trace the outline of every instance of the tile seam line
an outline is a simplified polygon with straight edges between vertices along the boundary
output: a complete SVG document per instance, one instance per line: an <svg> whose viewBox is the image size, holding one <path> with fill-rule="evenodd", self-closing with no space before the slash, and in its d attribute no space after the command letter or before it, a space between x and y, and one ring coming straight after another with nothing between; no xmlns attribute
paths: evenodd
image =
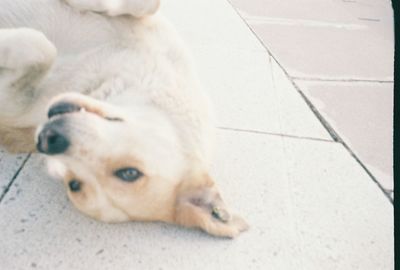
<svg viewBox="0 0 400 270"><path fill-rule="evenodd" d="M332 82L346 82L365 83L394 83L394 81L390 80L383 80L355 79L351 78L345 79L323 78L307 77L301 77L293 76L287 75L294 80L305 81L313 81Z"/></svg>
<svg viewBox="0 0 400 270"><path fill-rule="evenodd" d="M288 77L292 84L298 92L303 98L306 103L310 108L313 112L317 118L336 142L341 143L348 152L364 170L368 175L371 179L378 187L393 205L393 201L388 191L381 185L377 179L355 153L349 146L334 129L325 118L321 115L317 109L301 90L298 86L288 75L286 71L274 57L275 60L285 73Z"/></svg>
<svg viewBox="0 0 400 270"><path fill-rule="evenodd" d="M247 129L233 128L229 127L217 126L217 129L230 131L234 131L239 132L256 134L261 135L265 135L283 137L302 140L319 141L333 143L337 143L337 142L332 140L320 138L313 137L299 136L287 134L278 133L263 131Z"/></svg>
<svg viewBox="0 0 400 270"><path fill-rule="evenodd" d="M6 196L6 195L9 191L15 181L18 177L20 173L25 166L25 165L31 156L31 153L29 153L25 158L22 163L14 174L10 181L7 185L3 192L2 193L0 197L0 204Z"/></svg>
<svg viewBox="0 0 400 270"><path fill-rule="evenodd" d="M266 51L276 62L283 71L286 76L287 76L289 80L314 114L328 132L334 141L341 143L348 152L364 170L371 179L378 187L393 206L393 201L390 195L377 180L375 176L371 173L363 163L357 156L353 151L342 139L338 134L325 119L319 112L312 103L300 89L293 79L288 73L287 71L272 53L265 44L250 26L244 18L231 2L230 0L226 0L234 11L237 14L259 42L261 46L263 46Z"/></svg>

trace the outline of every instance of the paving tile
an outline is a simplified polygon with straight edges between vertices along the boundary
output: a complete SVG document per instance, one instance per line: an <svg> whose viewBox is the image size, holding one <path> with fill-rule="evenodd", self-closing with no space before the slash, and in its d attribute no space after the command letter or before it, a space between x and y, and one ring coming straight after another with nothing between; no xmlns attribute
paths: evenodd
<svg viewBox="0 0 400 270"><path fill-rule="evenodd" d="M350 22L352 17L346 9L346 4L335 1L304 0L298 0L296 4L289 0L272 0L268 1L260 0L253 0L249 1L243 0L229 0L245 18L253 21L267 17L272 18L283 18L313 21L324 21L333 23L338 22ZM326 12L327 9L331 12Z"/></svg>
<svg viewBox="0 0 400 270"><path fill-rule="evenodd" d="M162 5L162 10L174 24L185 40L192 51L201 79L206 91L208 91L215 106L219 126L242 129L248 129L268 132L329 139L329 136L294 89L288 82L286 77L280 75L273 81L271 75L271 61L265 50L227 1L208 1L191 1ZM192 16L205 11L207 15L207 21L201 16ZM281 91L289 97L282 97ZM179 7L179 13L175 9Z"/></svg>
<svg viewBox="0 0 400 270"><path fill-rule="evenodd" d="M392 14L391 1L387 0L378 1L374 0L336 0L330 1L308 0L298 0L295 5L291 0L272 0L268 1L260 0L229 0L240 13L243 17L252 21L260 20L267 17L272 18L271 23L274 19L295 19L299 22L308 23L313 23L317 27L321 22L321 26L341 27L350 26L358 26L369 25L370 22L376 21L384 23L376 25L381 25L393 21ZM394 30L392 25L384 34L389 36L390 30ZM274 21L279 24L279 20ZM364 27L355 27L359 29Z"/></svg>
<svg viewBox="0 0 400 270"><path fill-rule="evenodd" d="M15 174L22 164L27 155L24 154L16 154L12 155L7 152L1 145L0 148L0 198Z"/></svg>
<svg viewBox="0 0 400 270"><path fill-rule="evenodd" d="M212 49L198 49L193 51L203 86L210 96L214 106L218 121L218 126L267 132L325 139L332 139L314 115L277 64L267 53L256 52L236 51L227 49L223 50L214 48Z"/></svg>
<svg viewBox="0 0 400 270"><path fill-rule="evenodd" d="M311 82L297 81L297 83L328 122L332 125L335 130L358 156L382 185L389 190L393 190L393 83L348 83L326 82Z"/></svg>
<svg viewBox="0 0 400 270"><path fill-rule="evenodd" d="M317 146L311 142L300 144L293 141L286 140L284 146L288 159L288 178L287 187L290 191L287 198L290 204L294 205L293 217L296 221L297 239L300 243L301 254L306 256L304 264L306 269L393 269L393 209L387 199L361 168L357 164L341 145L334 146L321 143ZM365 258L370 258L377 256L377 252L381 252L382 258L364 261ZM377 222L373 221L382 217L384 219ZM385 212L381 217L379 211ZM309 166L314 162L315 166ZM304 157L305 160L299 161Z"/></svg>
<svg viewBox="0 0 400 270"><path fill-rule="evenodd" d="M271 51L279 60L291 76L305 78L332 79L349 79L351 78L363 80L393 80L393 41L372 38L374 33L368 30L352 31L353 30L345 31L338 29L333 29L329 31L320 28L294 25L254 25L252 26Z"/></svg>
<svg viewBox="0 0 400 270"><path fill-rule="evenodd" d="M161 3L161 10L166 17L172 22L187 43L193 47L209 47L211 43L213 47L218 47L222 49L230 48L238 50L261 51L265 50L257 39L251 32L246 25L238 15L233 7L225 0L179 1L181 0L169 0Z"/></svg>
<svg viewBox="0 0 400 270"><path fill-rule="evenodd" d="M289 134L299 136L330 139L329 135L314 116L285 76L276 70L275 80L271 76L271 62L276 63L269 58L265 50L227 1L181 1L162 5L162 10L171 21L184 38L191 50L203 84L206 91L208 91L215 106L219 126L231 128L256 130L265 132ZM192 16L203 12L207 14L206 19L202 16Z"/></svg>
<svg viewBox="0 0 400 270"><path fill-rule="evenodd" d="M240 132L223 131L219 133L220 146L213 173L228 204L246 217L253 228L235 240L223 240L210 237L200 232L157 223L143 223L105 224L94 221L79 214L67 200L62 185L46 177L42 169L43 163L36 156L29 161L17 180L20 184L20 192L16 195L16 187L11 190L0 207L0 242L0 261L3 269L25 269L32 267L39 269L171 269L263 269L267 266L272 269L393 269L393 210L389 201L343 147L338 143L249 134Z"/></svg>
<svg viewBox="0 0 400 270"><path fill-rule="evenodd" d="M254 0L250 1L238 0L232 0L233 4L237 7L246 20L268 48L279 60L288 71L291 76L301 77L335 79L346 79L351 78L375 80L393 80L393 57L394 47L393 14L389 1L355 1L350 3L346 1L332 1L302 0L295 3L288 0L280 1L276 0L270 1Z"/></svg>

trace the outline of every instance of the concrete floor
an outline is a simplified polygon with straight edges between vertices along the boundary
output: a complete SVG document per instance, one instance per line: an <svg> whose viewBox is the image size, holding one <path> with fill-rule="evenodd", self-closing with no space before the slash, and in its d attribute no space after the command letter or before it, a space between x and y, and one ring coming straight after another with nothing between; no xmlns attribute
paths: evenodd
<svg viewBox="0 0 400 270"><path fill-rule="evenodd" d="M40 155L12 155L0 150L0 182L2 198L0 205L0 269L262 269L355 269L370 270L394 268L393 236L393 204L375 181L385 182L371 167L376 167L387 176L387 155L372 164L365 157L372 139L367 138L357 144L351 143L358 139L351 126L339 120L342 114L349 115L349 121L363 122L367 119L384 122L363 124L362 133L370 133L375 125L386 125L390 117L370 112L363 106L370 99L377 101L376 91L389 92L392 78L389 73L392 63L388 59L361 70L351 66L365 60L352 60L355 55L349 52L345 70L333 67L319 68L307 62L307 73L296 65L297 60L265 48L279 48L279 38L266 40L254 29L256 37L241 16L244 9L243 4L250 6L258 1L194 0L170 0L162 2L162 11L176 26L193 52L203 84L214 102L218 119L218 152L213 169L213 174L228 204L247 219L251 226L250 230L234 240L217 239L198 231L159 223L144 223L104 224L81 215L68 201L63 185L47 177ZM301 18L302 28L316 23L320 29L315 34L333 24L344 24L343 32L370 21L340 22L344 15L343 10L334 8L340 1L323 1L299 0L298 10L288 10L288 16L310 16ZM288 1L259 1L259 5L244 12L253 16L270 16L271 21L280 23L275 32L290 39L290 34L277 29L284 26L298 32L296 18L282 19L282 15L258 14L266 4L270 12L283 12ZM316 59L325 58L328 51L299 49L301 42L282 45L282 51L300 50ZM352 91L351 97L364 90L366 94L353 102L359 114L354 114L349 99L338 107L336 100L347 99L346 91ZM345 142L335 141L312 110L310 104ZM375 151L388 151L387 133L383 133L373 145ZM347 78L355 78L358 73L364 81L370 73L383 82L342 82ZM382 9L389 7L389 1L356 1L371 4L378 2ZM322 74L328 81L311 79ZM382 103L389 107L390 98L386 97ZM392 52L379 52L385 58ZM302 93L310 100L311 104L306 103ZM299 69L299 74L290 72Z"/></svg>

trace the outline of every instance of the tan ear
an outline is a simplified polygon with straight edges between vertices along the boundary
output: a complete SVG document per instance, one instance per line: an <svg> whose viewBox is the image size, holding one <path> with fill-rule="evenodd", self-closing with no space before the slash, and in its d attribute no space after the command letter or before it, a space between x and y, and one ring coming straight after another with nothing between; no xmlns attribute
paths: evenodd
<svg viewBox="0 0 400 270"><path fill-rule="evenodd" d="M200 228L210 234L221 237L228 237L233 238L249 228L248 224L240 217L229 212L218 191L210 177L206 174L196 178L186 180L179 186L177 196L175 214L175 222L183 226Z"/></svg>

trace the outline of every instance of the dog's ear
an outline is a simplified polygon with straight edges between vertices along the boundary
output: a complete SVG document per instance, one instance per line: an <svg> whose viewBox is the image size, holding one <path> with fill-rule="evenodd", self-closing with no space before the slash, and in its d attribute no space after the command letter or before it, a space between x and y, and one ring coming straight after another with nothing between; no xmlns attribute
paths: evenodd
<svg viewBox="0 0 400 270"><path fill-rule="evenodd" d="M200 228L212 235L232 238L244 231L248 229L248 225L242 218L229 212L211 178L206 174L191 179L187 179L182 182L178 188L177 195L175 213L175 223L188 227L195 227Z"/></svg>

